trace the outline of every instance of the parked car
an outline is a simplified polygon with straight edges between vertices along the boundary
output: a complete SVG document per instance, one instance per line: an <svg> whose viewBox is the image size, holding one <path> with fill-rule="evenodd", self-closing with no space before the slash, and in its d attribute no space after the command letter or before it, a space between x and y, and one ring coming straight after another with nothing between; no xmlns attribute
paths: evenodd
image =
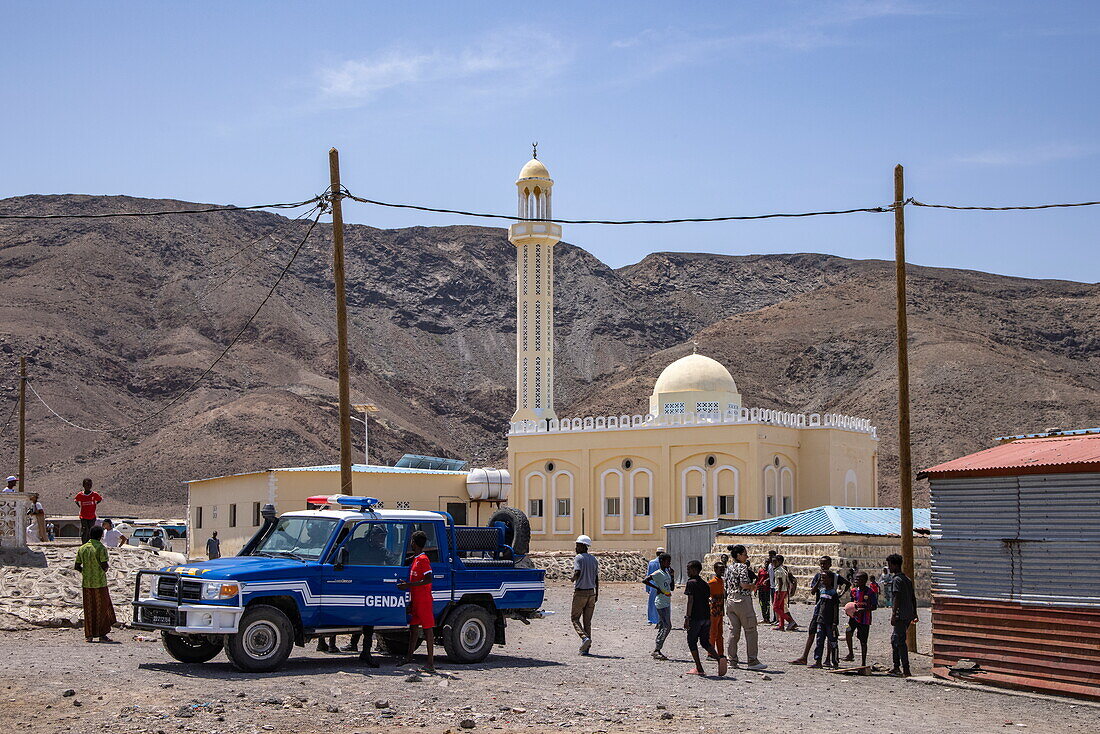
<svg viewBox="0 0 1100 734"><path fill-rule="evenodd" d="M167 549L169 546L169 536L166 530L160 527L139 526L132 529L129 535L130 544L135 545L149 545L161 549Z"/></svg>
<svg viewBox="0 0 1100 734"><path fill-rule="evenodd" d="M485 659L494 644L504 645L507 619L529 620L543 617L544 572L525 562L531 531L525 514L513 508L501 508L491 516L487 527L457 527L446 512L379 509L376 499L340 495L312 497L307 501L323 509L290 512L278 517L270 504L263 509L264 524L237 556L137 573L134 601L134 628L161 631L167 653L185 663L204 663L224 651L235 667L246 672L264 672L280 668L295 645L302 646L315 637L360 631L364 625L373 625L385 648L398 655L408 652L407 594L395 586L408 575L410 535L418 530L426 533L433 574L434 634L454 663L476 663Z"/></svg>

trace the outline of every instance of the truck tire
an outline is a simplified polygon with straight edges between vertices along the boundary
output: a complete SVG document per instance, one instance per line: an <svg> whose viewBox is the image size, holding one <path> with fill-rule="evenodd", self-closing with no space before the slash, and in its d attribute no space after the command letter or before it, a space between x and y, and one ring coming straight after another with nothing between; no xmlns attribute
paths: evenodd
<svg viewBox="0 0 1100 734"><path fill-rule="evenodd" d="M525 555L529 552L531 531L529 519L520 509L509 507L501 507L489 518L488 525L492 526L495 522L502 522L505 527L505 544L510 545L516 555Z"/></svg>
<svg viewBox="0 0 1100 734"><path fill-rule="evenodd" d="M410 633L407 631L395 631L397 632L376 633L381 643L382 647L389 655L402 658L408 654L409 638ZM423 644L424 638L422 633L418 639L417 650Z"/></svg>
<svg viewBox="0 0 1100 734"><path fill-rule="evenodd" d="M229 636L225 648L227 656L232 664L241 672L268 672L279 668L289 656L294 642L294 629L290 620L284 612L273 606L261 604L249 608L242 614L237 633Z"/></svg>
<svg viewBox="0 0 1100 734"><path fill-rule="evenodd" d="M171 657L181 662L191 664L200 664L211 660L221 652L224 646L224 641L220 638L214 638L203 636L188 636L162 632L162 640L164 647Z"/></svg>
<svg viewBox="0 0 1100 734"><path fill-rule="evenodd" d="M495 621L492 614L484 607L474 604L462 604L450 615L445 623L442 637L444 648L449 659L458 663L468 664L481 662L488 656L495 639Z"/></svg>

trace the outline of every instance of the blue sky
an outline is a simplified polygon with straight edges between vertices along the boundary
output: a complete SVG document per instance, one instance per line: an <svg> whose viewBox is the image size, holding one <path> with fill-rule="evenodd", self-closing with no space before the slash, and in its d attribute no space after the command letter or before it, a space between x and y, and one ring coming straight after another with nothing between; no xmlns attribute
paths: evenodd
<svg viewBox="0 0 1100 734"><path fill-rule="evenodd" d="M727 2L542 3L43 2L6 4L0 60L6 111L0 117L0 197L32 193L107 193L239 204L306 198L327 185L327 147L341 149L344 184L365 197L484 211L513 212L515 176L535 141L555 180L555 214L565 218L655 218L845 208L889 203L894 163L906 165L907 193L929 203L1010 204L1098 199L1100 4L1092 2L932 2L912 1ZM910 209L907 218L910 261L1035 277L1100 281L1100 207L1027 213L961 213ZM892 258L892 221L888 215L856 215L808 220L639 227L567 226L565 237L616 267L665 250L727 253L826 252L854 258ZM457 223L457 219L348 204L346 219L382 227Z"/></svg>

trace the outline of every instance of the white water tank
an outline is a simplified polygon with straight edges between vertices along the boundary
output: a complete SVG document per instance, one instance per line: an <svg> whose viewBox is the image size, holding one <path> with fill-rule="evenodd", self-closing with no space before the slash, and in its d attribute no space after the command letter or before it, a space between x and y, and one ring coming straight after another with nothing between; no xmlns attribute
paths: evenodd
<svg viewBox="0 0 1100 734"><path fill-rule="evenodd" d="M468 473L466 483L469 498L474 501L507 501L512 487L512 482L510 474L507 470L491 468L475 468Z"/></svg>

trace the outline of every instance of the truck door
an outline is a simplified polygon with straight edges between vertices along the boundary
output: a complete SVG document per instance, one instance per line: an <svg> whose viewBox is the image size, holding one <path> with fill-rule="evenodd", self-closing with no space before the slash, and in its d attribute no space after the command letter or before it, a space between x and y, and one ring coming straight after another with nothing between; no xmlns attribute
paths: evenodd
<svg viewBox="0 0 1100 734"><path fill-rule="evenodd" d="M322 575L322 600L318 626L331 627L372 625L382 627L406 627L407 592L398 590L397 583L407 578L407 568L403 565L409 529L407 523L379 520L368 520L357 523L350 531L340 546L347 549L347 563L339 569L334 565L338 549L329 557Z"/></svg>

